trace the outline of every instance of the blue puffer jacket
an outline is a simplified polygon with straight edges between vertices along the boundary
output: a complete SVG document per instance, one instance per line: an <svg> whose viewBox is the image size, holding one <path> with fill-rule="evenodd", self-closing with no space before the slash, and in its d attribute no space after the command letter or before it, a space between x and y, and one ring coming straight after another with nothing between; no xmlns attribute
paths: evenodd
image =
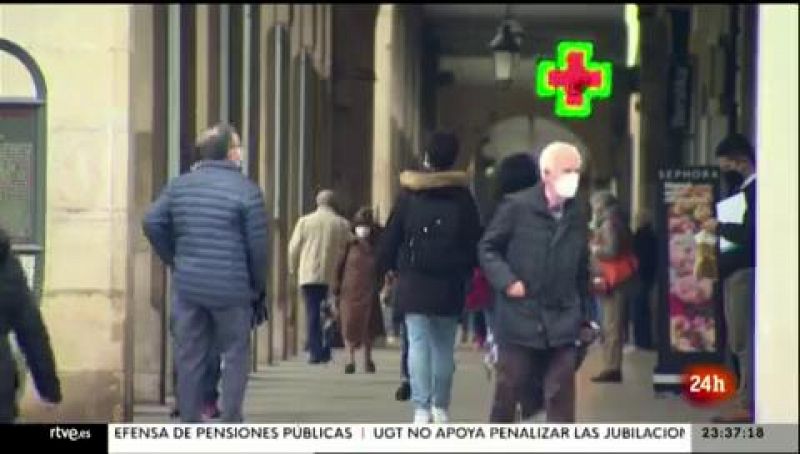
<svg viewBox="0 0 800 454"><path fill-rule="evenodd" d="M147 213L143 222L144 232L158 255L173 270L173 283L183 301L212 309L251 304L265 292L267 257L267 221L262 192L259 187L245 177L234 163L227 161L202 161L190 172L172 180Z"/></svg>

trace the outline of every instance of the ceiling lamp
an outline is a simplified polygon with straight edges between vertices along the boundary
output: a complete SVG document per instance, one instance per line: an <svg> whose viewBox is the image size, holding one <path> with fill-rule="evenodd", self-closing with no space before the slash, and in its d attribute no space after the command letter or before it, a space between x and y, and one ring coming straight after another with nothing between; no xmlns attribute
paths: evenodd
<svg viewBox="0 0 800 454"><path fill-rule="evenodd" d="M511 20L508 17L501 22L496 35L491 41L489 46L493 53L495 76L496 81L502 85L509 86L513 78L515 69L519 63L520 58L522 35L522 29L518 22Z"/></svg>

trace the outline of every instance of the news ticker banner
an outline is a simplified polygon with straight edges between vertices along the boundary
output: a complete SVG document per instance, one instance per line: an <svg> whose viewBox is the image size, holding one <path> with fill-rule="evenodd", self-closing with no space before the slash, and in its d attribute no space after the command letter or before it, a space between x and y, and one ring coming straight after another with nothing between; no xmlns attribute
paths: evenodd
<svg viewBox="0 0 800 454"><path fill-rule="evenodd" d="M384 453L449 452L711 452L798 452L798 425L701 425L679 424L568 424L473 425L459 424L437 425L364 425L282 424L200 425L154 424L78 425L15 425L0 426L0 437L5 440L22 441L27 450L45 447L45 452L63 452L139 454L150 453L317 453L362 452Z"/></svg>

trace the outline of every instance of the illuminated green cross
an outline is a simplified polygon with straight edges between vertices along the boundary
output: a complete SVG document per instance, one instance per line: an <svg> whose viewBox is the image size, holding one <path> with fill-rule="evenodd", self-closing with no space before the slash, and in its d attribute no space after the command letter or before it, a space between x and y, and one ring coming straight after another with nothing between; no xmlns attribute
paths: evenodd
<svg viewBox="0 0 800 454"><path fill-rule="evenodd" d="M565 41L559 43L557 49L557 61L545 60L538 63L536 70L536 92L539 97L544 98L555 97L555 112L558 117L581 118L588 118L592 113L592 99L604 99L610 97L612 90L612 62L592 62L594 47L592 42Z"/></svg>

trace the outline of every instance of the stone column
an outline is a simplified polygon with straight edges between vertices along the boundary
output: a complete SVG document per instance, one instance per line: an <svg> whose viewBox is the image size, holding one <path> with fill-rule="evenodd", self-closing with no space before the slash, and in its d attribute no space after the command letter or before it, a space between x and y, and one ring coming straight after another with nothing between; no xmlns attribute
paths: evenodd
<svg viewBox="0 0 800 454"><path fill-rule="evenodd" d="M641 26L640 38L641 54L640 85L641 101L641 180L643 184L641 201L642 207L649 208L654 207L657 170L665 161L665 155L672 152L668 147L666 84L669 57L668 33L666 20L658 6L650 5L639 5L639 18Z"/></svg>
<svg viewBox="0 0 800 454"><path fill-rule="evenodd" d="M756 149L759 157L758 180L762 182L758 188L758 246L756 322L755 383L755 415L757 423L795 423L798 419L797 393L798 359L798 283L797 279L798 217L796 208L798 201L798 128L798 5L759 5L757 59L757 126Z"/></svg>

